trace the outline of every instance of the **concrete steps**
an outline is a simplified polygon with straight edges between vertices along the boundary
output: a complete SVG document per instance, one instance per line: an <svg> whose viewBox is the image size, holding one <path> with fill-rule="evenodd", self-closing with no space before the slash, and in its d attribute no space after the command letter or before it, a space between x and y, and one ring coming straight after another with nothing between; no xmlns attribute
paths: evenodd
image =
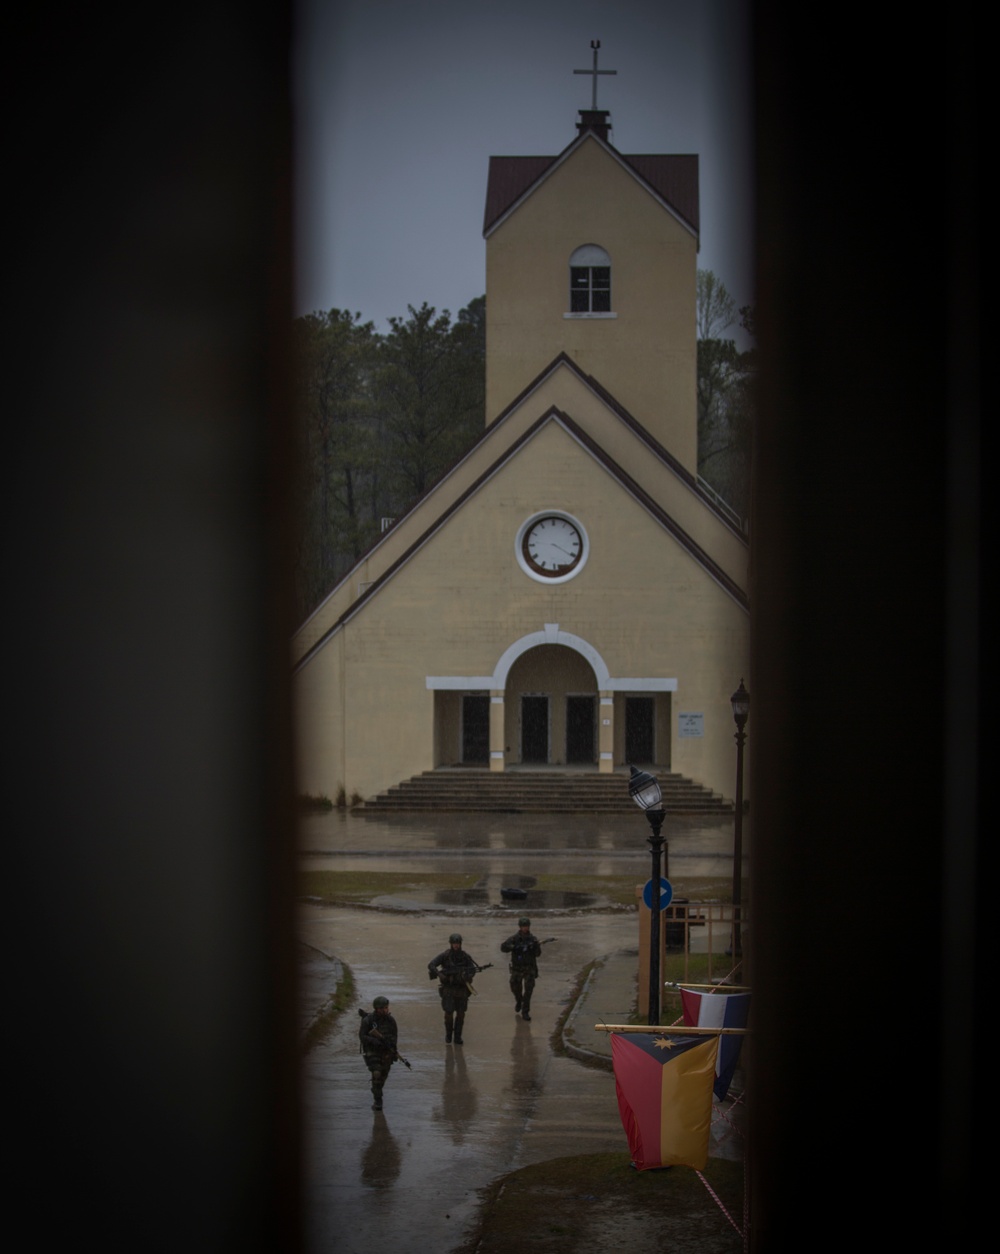
<svg viewBox="0 0 1000 1254"><path fill-rule="evenodd" d="M424 772L367 801L361 812L375 814L398 811L425 812L469 811L511 813L635 813L635 805L628 795L628 773L599 774L595 771L519 770L492 773L489 769L462 767ZM723 815L732 813L734 803L675 773L656 771L663 795L663 808L670 814Z"/></svg>

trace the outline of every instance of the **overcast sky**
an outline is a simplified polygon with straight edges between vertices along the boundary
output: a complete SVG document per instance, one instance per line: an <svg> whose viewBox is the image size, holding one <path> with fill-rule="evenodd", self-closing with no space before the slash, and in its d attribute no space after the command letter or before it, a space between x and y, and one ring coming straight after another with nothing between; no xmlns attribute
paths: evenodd
<svg viewBox="0 0 1000 1254"><path fill-rule="evenodd" d="M557 154L575 138L579 108L590 108L592 79L572 72L592 67L591 39L601 40L599 68L618 71L599 78L598 107L611 110L611 143L622 153L696 153L700 156L701 239L699 267L714 270L740 304L753 303L751 169L746 0L423 0L299 0L296 68L297 154L297 314L338 307L360 313L383 330L390 315L405 316L408 303L457 311L485 291L485 244L481 234L489 156Z"/></svg>

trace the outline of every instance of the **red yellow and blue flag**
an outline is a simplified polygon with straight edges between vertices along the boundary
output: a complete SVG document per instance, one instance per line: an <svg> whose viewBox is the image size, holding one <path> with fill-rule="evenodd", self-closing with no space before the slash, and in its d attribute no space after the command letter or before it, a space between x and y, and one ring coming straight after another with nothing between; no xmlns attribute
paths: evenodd
<svg viewBox="0 0 1000 1254"><path fill-rule="evenodd" d="M612 1033L612 1056L619 1109L634 1166L640 1171L669 1165L686 1165L702 1171L707 1164L712 1113L712 1096L719 1036L668 1037L666 1028L663 1036L647 1033Z"/></svg>

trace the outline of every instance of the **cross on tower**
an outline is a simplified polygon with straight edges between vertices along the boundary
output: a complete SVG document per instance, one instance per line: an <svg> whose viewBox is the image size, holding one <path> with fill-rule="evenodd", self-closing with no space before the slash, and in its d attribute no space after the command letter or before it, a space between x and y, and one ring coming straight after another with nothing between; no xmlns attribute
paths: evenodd
<svg viewBox="0 0 1000 1254"><path fill-rule="evenodd" d="M574 69L574 74L592 75L592 110L597 111L597 81L598 75L617 75L617 70L598 70L598 52L600 45L600 40L591 40L591 46L593 53L593 69Z"/></svg>

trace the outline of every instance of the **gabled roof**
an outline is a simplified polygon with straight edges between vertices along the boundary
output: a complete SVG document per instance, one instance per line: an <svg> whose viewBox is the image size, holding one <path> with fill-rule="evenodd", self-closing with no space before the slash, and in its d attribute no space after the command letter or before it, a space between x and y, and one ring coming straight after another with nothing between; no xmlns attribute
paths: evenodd
<svg viewBox="0 0 1000 1254"><path fill-rule="evenodd" d="M583 371L575 360L563 351L558 354L487 427L484 434L488 434L510 414L519 408L525 401L557 367L564 366L574 374L601 399L606 406L688 487L730 532L745 544L746 536L720 508L716 499L706 491L698 477L693 474L672 454L593 376Z"/></svg>
<svg viewBox="0 0 1000 1254"><path fill-rule="evenodd" d="M329 604L355 577L357 572L378 550L391 543L419 509L488 442L494 440L511 418L532 394L557 370L566 369L598 397L676 479L686 487L708 513L745 547L747 543L746 537L732 522L694 476L609 392L592 376L584 372L575 360L561 351L484 430L480 436L456 458L420 496L413 500L391 526L374 538L355 563L336 583L293 633L293 639L299 638L321 615L329 612ZM329 631L324 627L316 634L325 638ZM302 656L306 656L312 651L310 645Z"/></svg>
<svg viewBox="0 0 1000 1254"><path fill-rule="evenodd" d="M698 156L694 154L646 154L630 155L622 154L592 131L585 131L557 156L519 156L490 158L483 232L487 236L504 216L588 138L599 144L697 235L699 230Z"/></svg>
<svg viewBox="0 0 1000 1254"><path fill-rule="evenodd" d="M294 673L306 666L339 631L352 618L426 545L447 521L457 512L505 465L549 423L555 421L611 475L627 493L637 501L714 581L746 612L749 606L747 594L671 515L568 415L552 405L515 440L457 497L437 516L391 565L365 589L323 633L293 666Z"/></svg>

